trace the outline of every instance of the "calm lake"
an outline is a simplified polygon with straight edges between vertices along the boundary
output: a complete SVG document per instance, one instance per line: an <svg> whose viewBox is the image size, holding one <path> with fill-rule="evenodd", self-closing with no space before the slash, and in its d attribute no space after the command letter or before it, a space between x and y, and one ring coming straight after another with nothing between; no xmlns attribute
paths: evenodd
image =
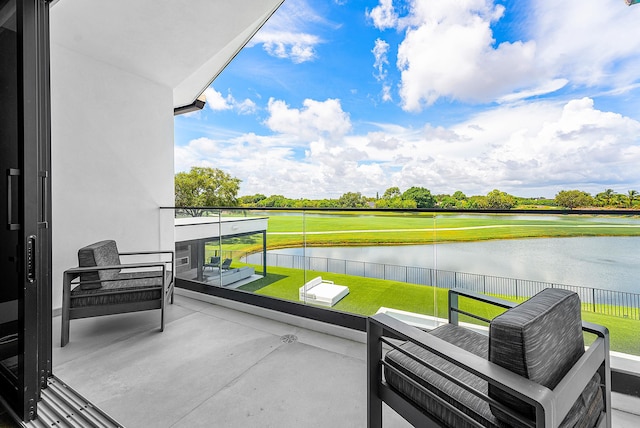
<svg viewBox="0 0 640 428"><path fill-rule="evenodd" d="M629 292L640 293L640 237L576 237L572 238L547 238L459 243L447 243L432 245L351 247L318 247L281 249L268 252L274 254L305 255L309 257L317 257L419 267L532 280Z"/></svg>

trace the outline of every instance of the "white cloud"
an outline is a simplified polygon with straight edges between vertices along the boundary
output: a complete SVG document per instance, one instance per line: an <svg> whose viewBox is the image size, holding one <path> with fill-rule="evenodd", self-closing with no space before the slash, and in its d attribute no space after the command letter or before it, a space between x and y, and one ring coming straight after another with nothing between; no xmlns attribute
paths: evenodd
<svg viewBox="0 0 640 428"><path fill-rule="evenodd" d="M295 63L301 63L313 60L317 58L316 46L324 41L315 34L314 27L319 26L324 27L328 26L335 27L332 23L327 22L325 18L315 12L305 0L287 0L267 22L265 26L253 37L248 46L262 45L263 49L270 55L282 59L288 59Z"/></svg>
<svg viewBox="0 0 640 428"><path fill-rule="evenodd" d="M395 11L393 7L392 0L380 0L380 4L372 9L371 11L367 11L367 15L373 22L375 27L381 30L397 27L398 23L398 16Z"/></svg>
<svg viewBox="0 0 640 428"><path fill-rule="evenodd" d="M393 100L393 98L391 92L391 86L387 84L383 84L382 88L381 97L384 102L388 102Z"/></svg>
<svg viewBox="0 0 640 428"><path fill-rule="evenodd" d="M280 133L294 135L302 141L308 141L320 138L326 138L333 141L339 141L351 128L349 115L343 111L339 99L330 99L321 102L309 99L304 100L302 109L291 108L283 101L271 98L268 104L269 116L265 123L271 130Z"/></svg>
<svg viewBox="0 0 640 428"><path fill-rule="evenodd" d="M243 114L244 115L248 114L252 114L256 112L258 108L255 102L254 102L248 98L243 101L236 104L236 108L239 114Z"/></svg>
<svg viewBox="0 0 640 428"><path fill-rule="evenodd" d="M366 146L373 148L381 150L393 150L397 148L400 142L395 138L383 132L372 132L367 135L368 142Z"/></svg>
<svg viewBox="0 0 640 428"><path fill-rule="evenodd" d="M233 108L234 100L230 93L226 98L219 92L212 87L210 87L205 90L206 104L209 108L215 111L229 110Z"/></svg>
<svg viewBox="0 0 640 428"><path fill-rule="evenodd" d="M267 124L275 135L246 134L223 140L203 138L193 140L186 146L176 148L176 170L195 165L216 166L241 179L241 194L282 194L290 198L308 197L313 198L338 197L346 191L358 191L371 196L392 186L399 186L403 191L412 186L424 186L437 193L452 193L459 189L468 195L485 194L495 188L521 196L553 196L562 189L581 189L595 194L608 187L623 193L630 189L640 190L640 177L636 171L640 160L640 123L622 115L597 109L589 97L562 103L545 101L505 105L483 112L455 125L446 127L427 124L421 129L404 128L395 124L376 124L379 130L362 134L353 133L348 114L343 111L338 100L306 100L300 108L292 108L282 101L270 100Z"/></svg>
<svg viewBox="0 0 640 428"><path fill-rule="evenodd" d="M425 2L413 0L410 17L405 21L411 23L399 48L397 65L401 73L400 93L404 110L417 111L432 104L442 96L468 102L487 102L530 83L531 76L536 74L536 46L534 41L504 42L495 47L491 25L503 16L504 8L500 5L494 6L490 0L435 1Z"/></svg>
<svg viewBox="0 0 640 428"><path fill-rule="evenodd" d="M541 0L532 3L533 14L536 18L531 30L532 36L536 38L540 50L539 59L540 63L575 83L590 86L601 85L607 87L622 86L638 80L640 73L640 38L634 36L637 32L638 10L621 6L617 0L584 0L578 5L550 0Z"/></svg>
<svg viewBox="0 0 640 428"><path fill-rule="evenodd" d="M387 67L389 64L388 58L389 44L385 41L380 38L376 39L374 47L371 52L374 54L374 62L373 66L375 70L374 76L376 80L382 83L381 98L384 102L392 101L391 86L388 80L388 72Z"/></svg>
<svg viewBox="0 0 640 428"><path fill-rule="evenodd" d="M541 95L549 94L554 92L566 86L569 81L567 79L559 78L544 83L538 87L530 89L519 91L500 97L497 101L501 103L512 102Z"/></svg>
<svg viewBox="0 0 640 428"><path fill-rule="evenodd" d="M258 109L256 103L248 98L240 102L236 100L230 92L225 98L220 92L216 91L213 87L210 87L205 90L206 104L211 110L215 111L234 110L239 114L243 115L254 114Z"/></svg>
<svg viewBox="0 0 640 428"><path fill-rule="evenodd" d="M388 66L389 62L387 56L389 49L389 44L385 41L378 38L375 42L374 48L372 50L374 57L374 68L376 69L376 73L374 75L378 81L382 81L386 79L387 75L387 71L385 66Z"/></svg>
<svg viewBox="0 0 640 428"><path fill-rule="evenodd" d="M270 55L278 58L289 59L295 63L300 63L312 60L316 58L315 46L320 42L320 38L310 34L286 32L266 32L255 35L254 43L262 43L264 50Z"/></svg>
<svg viewBox="0 0 640 428"><path fill-rule="evenodd" d="M512 40L496 43L492 27L499 21L505 19L505 7L492 0L408 0L404 8L394 8L393 0L380 0L378 5L366 14L380 31L391 28L404 32L403 41L398 45L397 67L401 74L399 93L403 108L408 111L417 112L443 98L470 103L511 102L552 93L565 86L588 88L598 87L602 91L622 91L634 87L640 75L640 38L634 37L637 25L637 12L621 6L617 0L585 0L577 7L571 3L546 0L507 6L519 9L514 16L520 14L523 19L510 22L513 27L517 24L521 35Z"/></svg>
<svg viewBox="0 0 640 428"><path fill-rule="evenodd" d="M434 183L439 189L449 192L460 189L467 193L483 194L495 188L521 195L531 195L532 189L544 189L547 196L553 197L558 190L575 188L593 192L602 191L606 183L617 183L624 188L638 188L640 179L634 166L640 159L638 152L640 145L640 123L615 113L598 111L589 97L562 104L543 102L499 108L479 115L446 131L453 132L461 138L457 140L447 140L446 135L436 136L437 145L426 139L420 143L429 147L428 151L418 149L413 152L412 159L405 164L399 178L404 183L420 180ZM424 161L430 158L435 160L425 169Z"/></svg>

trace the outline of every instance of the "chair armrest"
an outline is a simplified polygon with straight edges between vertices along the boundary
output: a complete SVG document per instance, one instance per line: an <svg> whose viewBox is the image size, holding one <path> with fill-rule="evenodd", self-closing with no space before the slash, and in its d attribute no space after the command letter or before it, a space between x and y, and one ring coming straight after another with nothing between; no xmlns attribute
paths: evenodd
<svg viewBox="0 0 640 428"><path fill-rule="evenodd" d="M479 293L464 289L458 288L454 288L449 290L449 295L456 294L454 295L459 295L496 306L508 309L518 305L516 303L503 299Z"/></svg>
<svg viewBox="0 0 640 428"><path fill-rule="evenodd" d="M145 251L125 252L120 252L117 254L122 255L138 255L159 254L172 254L175 252L168 250L160 250L158 251Z"/></svg>
<svg viewBox="0 0 640 428"><path fill-rule="evenodd" d="M531 405L535 406L538 420L544 419L544 426L553 426L559 424L564 418L584 388L591 376L585 376L585 371L594 374L603 361L604 346L596 345L593 350L585 355L553 391L474 354L470 353L426 332L408 325L388 315L381 313L368 318L368 341L380 341L382 336L388 335L403 340L410 341L478 377ZM450 380L486 401L500 405L488 396L470 390L454 379ZM572 386L570 382L576 382L579 378L582 389ZM380 354L377 358L379 365L382 360L382 348L378 347ZM371 343L368 349L373 349ZM561 402L560 408L556 405Z"/></svg>
<svg viewBox="0 0 640 428"><path fill-rule="evenodd" d="M458 325L459 322L458 315L461 314L489 323L490 320L469 312L461 310L459 307L458 297L461 296L491 305L506 309L509 309L517 306L517 303L467 290L456 288L449 290L448 295L449 306L448 307L448 319L450 324Z"/></svg>
<svg viewBox="0 0 640 428"><path fill-rule="evenodd" d="M118 255L123 256L144 256L162 254L171 254L171 260L173 260L173 256L176 254L172 251L166 250L162 250L158 251L127 251L119 252Z"/></svg>
<svg viewBox="0 0 640 428"><path fill-rule="evenodd" d="M159 250L157 251L147 251L125 252L119 252L118 254L122 256L126 256L149 255L158 255L167 254L171 256L170 261L166 260L161 262L166 263L170 263L171 268L170 270L172 273L172 277L175 276L175 252L170 250Z"/></svg>
<svg viewBox="0 0 640 428"><path fill-rule="evenodd" d="M102 266L78 267L67 269L64 274L77 274L89 272L93 272L102 270L125 269L134 268L157 267L166 267L166 262L142 262L138 263L129 263L116 265Z"/></svg>
<svg viewBox="0 0 640 428"><path fill-rule="evenodd" d="M482 318L470 313L463 311L458 308L458 296L461 296L502 308L509 309L519 305L517 303L494 297L459 288L449 289L449 322L457 325L457 318L455 323L451 321L452 316L456 319L459 312L487 322L491 321ZM582 330L596 335L602 338L610 336L608 330L605 326L591 323L586 321L582 321Z"/></svg>
<svg viewBox="0 0 640 428"><path fill-rule="evenodd" d="M151 268L161 268L163 289L167 289L165 274L167 270L166 262L141 262L139 263L129 263L116 265L102 266L78 267L67 269L63 274L63 299L66 299L65 295L70 295L72 281L78 277L83 273L96 272L96 271L118 269L128 269ZM97 280L93 281L79 281L75 282L76 285L81 284L98 283L112 281L110 280ZM173 282L173 271L169 286ZM155 271L161 271L159 269Z"/></svg>
<svg viewBox="0 0 640 428"><path fill-rule="evenodd" d="M582 330L586 332L594 334L601 338L609 338L609 333L608 329L604 326L596 324L591 323L586 321L582 321Z"/></svg>

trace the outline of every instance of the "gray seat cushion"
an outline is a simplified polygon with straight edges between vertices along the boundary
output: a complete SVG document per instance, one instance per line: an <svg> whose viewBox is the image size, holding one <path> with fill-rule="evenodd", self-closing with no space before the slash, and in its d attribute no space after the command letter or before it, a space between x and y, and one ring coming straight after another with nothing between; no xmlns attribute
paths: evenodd
<svg viewBox="0 0 640 428"><path fill-rule="evenodd" d="M74 288L71 292L71 308L136 302L152 300L160 300L162 297L162 275L161 271L149 271L145 272L121 272L112 280L103 282L102 288L85 290L80 287ZM171 284L172 274L169 270L166 274L165 280L167 285Z"/></svg>
<svg viewBox="0 0 640 428"><path fill-rule="evenodd" d="M121 264L116 242L112 240L105 240L89 245L78 250L78 255L79 267L110 266ZM103 284L99 281L113 279L120 273L119 269L110 269L93 272L82 273L80 277L82 283L80 287L85 290L101 288Z"/></svg>

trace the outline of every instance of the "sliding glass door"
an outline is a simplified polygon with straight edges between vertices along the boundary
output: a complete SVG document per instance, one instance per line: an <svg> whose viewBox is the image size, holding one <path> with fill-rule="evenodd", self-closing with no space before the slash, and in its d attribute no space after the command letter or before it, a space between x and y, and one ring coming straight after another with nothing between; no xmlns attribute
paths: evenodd
<svg viewBox="0 0 640 428"><path fill-rule="evenodd" d="M0 0L0 173L3 179L0 185L0 301L0 393L2 398L19 417L26 421L35 418L41 388L46 387L46 380L51 370L51 334L50 267L50 196L49 168L50 162L48 62L48 3L41 0Z"/></svg>

